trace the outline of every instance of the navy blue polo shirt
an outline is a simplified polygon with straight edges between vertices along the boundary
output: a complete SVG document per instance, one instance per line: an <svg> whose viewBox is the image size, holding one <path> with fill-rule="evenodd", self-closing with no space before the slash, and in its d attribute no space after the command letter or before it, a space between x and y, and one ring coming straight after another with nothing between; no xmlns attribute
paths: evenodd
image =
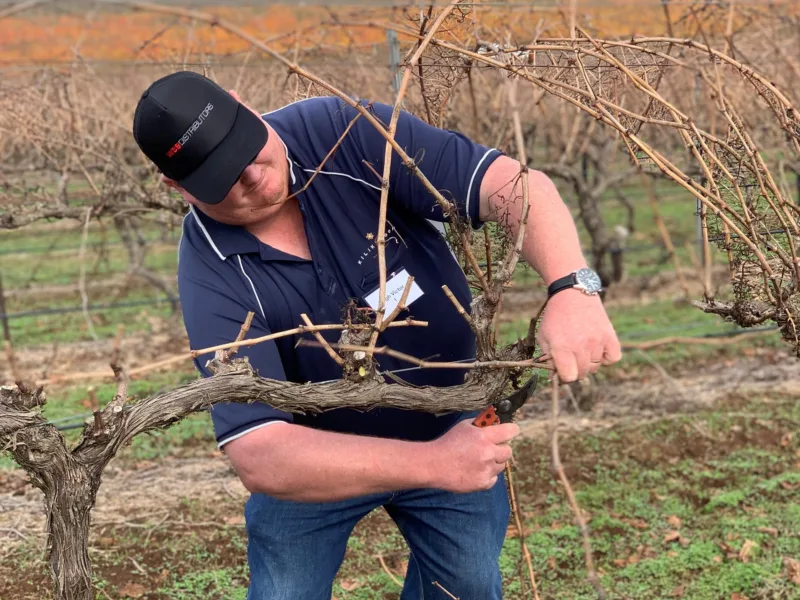
<svg viewBox="0 0 800 600"><path fill-rule="evenodd" d="M242 228L216 222L192 206L184 221L179 253L178 280L183 316L191 347L197 349L233 341L249 310L255 313L248 339L298 327L303 312L316 324L341 323L346 306L368 308L366 298L378 288L377 238L381 180L373 171L383 173L385 140L364 117L358 119L316 177L313 173L359 113L335 97L302 100L262 116L284 143L290 174L290 193L297 193L312 257L309 261L271 247ZM412 318L429 322L429 327L391 327L381 334L377 344L432 361L455 361L475 358L475 336L441 289L446 284L467 310L472 297L465 277L443 235L444 215L433 197L393 152L386 236L387 279L404 271L414 277L421 293L396 319ZM219 446L250 431L279 420L331 431L413 440L430 440L440 435L463 414L442 415L388 408L363 412L342 408L315 415L290 414L258 402L250 404L222 403L210 410ZM479 228L479 191L484 173L501 152L477 144L459 133L436 128L405 112L398 121L396 140L439 191ZM300 338L314 340L310 334L285 337L238 350L262 377L301 383L341 379L341 369L321 348L295 347ZM397 373L411 385L450 386L463 383L466 371L450 369L417 369ZM410 363L376 354L381 370L409 369ZM389 126L392 106L364 103L380 121ZM213 355L202 355L194 362L203 376L211 376L204 365ZM326 340L337 342L341 331L323 332Z"/></svg>

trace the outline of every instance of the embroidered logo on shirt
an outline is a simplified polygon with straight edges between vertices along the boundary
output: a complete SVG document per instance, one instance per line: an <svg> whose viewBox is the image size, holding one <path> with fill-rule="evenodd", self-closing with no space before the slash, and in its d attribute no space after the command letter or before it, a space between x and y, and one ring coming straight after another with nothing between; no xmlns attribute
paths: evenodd
<svg viewBox="0 0 800 600"><path fill-rule="evenodd" d="M357 264L360 265L367 259L373 257L377 259L376 244L373 240L377 239L377 235L370 232L365 235L366 239L371 242L361 254L358 258ZM407 245L402 237L394 226L387 220L385 238L387 247L392 241L399 246L402 242L403 246L407 247Z"/></svg>

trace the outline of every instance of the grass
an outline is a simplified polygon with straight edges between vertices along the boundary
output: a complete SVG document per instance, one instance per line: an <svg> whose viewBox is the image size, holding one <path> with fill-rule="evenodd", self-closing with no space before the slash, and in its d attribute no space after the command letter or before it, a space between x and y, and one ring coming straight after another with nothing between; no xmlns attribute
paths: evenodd
<svg viewBox="0 0 800 600"><path fill-rule="evenodd" d="M782 405L764 404L754 400L736 408L754 414L749 418L731 417L720 411L600 435L572 438L562 450L581 508L589 513L595 559L611 598L659 598L682 597L694 600L716 600L737 593L751 597L776 582L786 590L785 598L800 598L800 589L782 578L782 557L800 556L798 505L795 482L800 478L799 441L791 434L800 419L800 404L789 401ZM576 575L583 570L577 530L552 479L548 457L539 444L531 442L515 451L523 472L520 477L524 504L535 506L529 545L546 598L595 598L593 591ZM737 555L747 539L757 544L752 556L742 559ZM700 438L692 423L707 427L711 439Z"/></svg>
<svg viewBox="0 0 800 600"><path fill-rule="evenodd" d="M665 599L716 600L744 597L754 600L795 600L800 598L800 586L789 581L782 560L800 556L800 505L796 491L800 485L800 404L785 398L733 398L729 404L701 414L562 439L562 458L582 509L589 515L594 559L609 599L661 600ZM241 502L228 500L210 505L194 498L183 501L162 527L105 525L92 530L96 581L106 597L116 600L139 585L148 600L245 599L247 585L246 536L241 520ZM580 535L551 468L546 440L527 439L515 445L516 479L529 533L526 542L532 556L542 600L562 599L591 600L597 597L586 581ZM407 548L395 525L378 510L359 523L348 543L345 559L332 591L337 600L398 600L400 590L376 560L380 552L395 577L402 580ZM23 600L46 597L47 573L36 545L23 545L0 566L0 596ZM519 538L510 533L499 561L508 600L521 600ZM133 448L124 451L122 461L138 452ZM709 437L699 436L697 426Z"/></svg>
<svg viewBox="0 0 800 600"><path fill-rule="evenodd" d="M82 224L63 222L56 226L40 225L35 227L4 231L0 231L0 271L6 293L18 287L27 287L31 285L54 285L75 284L78 280L81 265L78 260L83 235ZM85 250L85 266L87 281L126 271L127 257L119 233L114 227L94 222L89 227ZM174 273L177 244L181 231L169 230L159 223L143 218L140 231L141 238L148 244L148 253L145 264L148 268ZM8 297L9 311L16 310L13 297Z"/></svg>
<svg viewBox="0 0 800 600"><path fill-rule="evenodd" d="M76 254L82 242L84 223L76 220L62 220L57 222L43 221L28 227L0 231L0 257L14 254L27 253L39 254L55 250L73 250ZM145 239L152 241L177 241L181 229L162 224L158 219L145 214L139 216L140 232ZM121 238L117 230L110 221L99 222L94 219L89 225L86 248L97 247L104 244L121 244ZM80 184L80 182L74 182L69 185Z"/></svg>
<svg viewBox="0 0 800 600"><path fill-rule="evenodd" d="M24 288L36 285L63 285L74 284L79 280L81 267L78 258L79 254L71 250L66 250L43 254L27 254L3 255L0 259L0 268L9 275L4 275L4 285L7 289ZM128 263L125 249L120 246L112 246L105 249L96 245L85 253L85 269L87 281L98 279L125 272ZM176 244L153 244L144 261L144 266L161 273L174 272L177 265Z"/></svg>
<svg viewBox="0 0 800 600"><path fill-rule="evenodd" d="M9 313L24 313L48 309L81 308L82 300L77 288L67 292L35 294L15 294L11 292L39 286L60 286L77 284L80 276L79 249L82 234L79 227L68 229L41 229L0 232L0 274L6 294L5 310ZM127 282L124 290L97 289L87 288L89 305L104 305L133 303L137 305L91 310L93 325L98 337L110 337L115 334L118 323L125 323L128 331L148 330L148 316L165 317L171 315L171 307L164 293L135 277ZM10 335L16 346L91 340L91 335L81 310L68 313L19 315L9 319ZM85 257L86 283L102 282L125 273L128 265L126 252L115 229L106 230L94 225L90 230ZM177 265L176 234L163 231L160 226L145 224L142 235L151 242L143 266L174 281Z"/></svg>
<svg viewBox="0 0 800 600"><path fill-rule="evenodd" d="M83 228L82 224L74 222L71 226L54 229L40 228L25 228L0 232L0 257L24 254L40 255L50 252L78 252L82 241L83 233ZM87 250L98 248L103 245L121 245L121 239L116 229L112 228L102 227L96 222L92 222L89 228L86 245ZM144 239L151 242L162 241L176 241L180 231L168 231L157 224L151 224L145 221L142 230Z"/></svg>
<svg viewBox="0 0 800 600"><path fill-rule="evenodd" d="M68 313L22 316L9 321L12 340L22 340L28 347L42 344L63 343L93 340L82 311L73 311ZM166 319L173 316L171 305L165 298L151 295L129 296L119 302L130 303L142 302L146 304L90 310L94 330L99 339L115 337L119 324L124 323L126 333L148 332L152 330L150 317Z"/></svg>
<svg viewBox="0 0 800 600"><path fill-rule="evenodd" d="M628 277L651 275L664 269L671 270L672 265L656 225L655 216L650 204L649 195L635 177L620 188L634 208L633 230L628 239L625 266ZM679 260L684 267L691 267L692 256L700 254L697 237L696 199L675 184L659 180L654 186L660 216L669 232ZM600 203L600 210L609 233L618 225L628 226L628 211L616 198L612 192L607 192ZM556 182L576 221L583 248L591 248L591 239L580 218L576 200L568 187ZM717 255L720 262L725 258L721 253Z"/></svg>
<svg viewBox="0 0 800 600"><path fill-rule="evenodd" d="M50 286L74 284L78 282L81 269L78 252L70 250L47 253L34 253L8 254L0 256L0 266L4 273L4 287L9 290L17 288L26 288L37 285L46 285ZM85 254L85 270L87 282L125 272L128 264L126 250L121 246L112 246L105 248L99 245L87 250ZM145 267L163 273L174 272L177 265L176 244L153 243L150 247L144 262Z"/></svg>

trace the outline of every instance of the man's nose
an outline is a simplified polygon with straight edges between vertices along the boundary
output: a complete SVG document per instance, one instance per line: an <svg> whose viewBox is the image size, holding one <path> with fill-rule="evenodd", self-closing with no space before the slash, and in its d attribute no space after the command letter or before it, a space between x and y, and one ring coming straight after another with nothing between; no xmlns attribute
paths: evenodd
<svg viewBox="0 0 800 600"><path fill-rule="evenodd" d="M247 186L254 183L259 179L260 175L259 168L253 164L247 166L240 177L240 181L243 185Z"/></svg>

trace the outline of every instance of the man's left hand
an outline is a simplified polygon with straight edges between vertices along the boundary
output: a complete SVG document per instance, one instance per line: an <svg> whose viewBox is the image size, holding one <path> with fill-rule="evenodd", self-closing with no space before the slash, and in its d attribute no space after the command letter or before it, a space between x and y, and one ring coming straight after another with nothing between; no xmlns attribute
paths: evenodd
<svg viewBox="0 0 800 600"><path fill-rule="evenodd" d="M569 289L558 293L550 299L545 310L538 333L538 339L541 350L551 358L561 381L569 382L584 378L591 373L595 373L601 366L614 364L621 359L621 347L615 331L598 296L589 296L577 290Z"/></svg>

